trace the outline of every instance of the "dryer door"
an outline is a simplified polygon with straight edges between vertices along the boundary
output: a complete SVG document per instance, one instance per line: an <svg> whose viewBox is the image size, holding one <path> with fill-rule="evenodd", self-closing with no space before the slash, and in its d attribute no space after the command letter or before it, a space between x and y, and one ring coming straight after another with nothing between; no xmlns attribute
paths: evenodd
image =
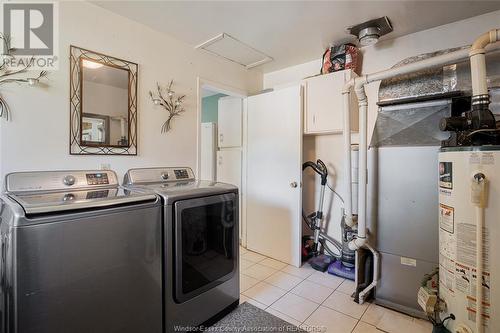
<svg viewBox="0 0 500 333"><path fill-rule="evenodd" d="M174 255L175 269L175 300L180 303L188 300L228 280L237 273L238 261L238 196L234 193L177 201L174 205L174 217L175 251Z"/></svg>

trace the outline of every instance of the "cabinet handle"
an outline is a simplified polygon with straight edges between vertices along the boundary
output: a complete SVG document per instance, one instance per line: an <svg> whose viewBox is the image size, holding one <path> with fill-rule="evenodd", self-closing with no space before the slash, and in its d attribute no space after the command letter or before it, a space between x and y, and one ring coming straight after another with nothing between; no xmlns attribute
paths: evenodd
<svg viewBox="0 0 500 333"><path fill-rule="evenodd" d="M221 144L223 141L223 134L221 134L219 135L220 139Z"/></svg>
<svg viewBox="0 0 500 333"><path fill-rule="evenodd" d="M290 185L292 188L297 188L298 184L298 183L294 181L295 182L291 182Z"/></svg>
<svg viewBox="0 0 500 333"><path fill-rule="evenodd" d="M317 123L316 122L316 117L317 116L313 115L313 124Z"/></svg>

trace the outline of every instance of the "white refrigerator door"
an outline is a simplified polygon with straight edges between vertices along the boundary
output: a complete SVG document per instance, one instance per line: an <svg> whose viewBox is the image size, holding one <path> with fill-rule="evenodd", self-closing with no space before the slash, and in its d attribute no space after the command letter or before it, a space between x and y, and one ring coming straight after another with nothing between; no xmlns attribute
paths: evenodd
<svg viewBox="0 0 500 333"><path fill-rule="evenodd" d="M217 181L232 184L239 187L241 190L241 182L242 152L240 148L233 149L222 149L217 152Z"/></svg>
<svg viewBox="0 0 500 333"><path fill-rule="evenodd" d="M301 199L302 125L301 89L298 85L271 92L249 97L247 109L248 126L247 133L247 204L246 209L247 247L252 250L298 267L301 263Z"/></svg>
<svg viewBox="0 0 500 333"><path fill-rule="evenodd" d="M201 169L200 178L203 180L208 180L215 181L216 177L216 161L215 163L217 146L216 139L216 123L201 123Z"/></svg>
<svg viewBox="0 0 500 333"><path fill-rule="evenodd" d="M223 97L218 100L218 148L242 147L242 124L243 102L242 98L236 97Z"/></svg>
<svg viewBox="0 0 500 333"><path fill-rule="evenodd" d="M231 184L237 186L239 190L239 236L241 240L242 234L243 230L242 225L242 193L241 189L242 171L242 152L241 148L230 148L226 149L223 149L217 152L217 181Z"/></svg>

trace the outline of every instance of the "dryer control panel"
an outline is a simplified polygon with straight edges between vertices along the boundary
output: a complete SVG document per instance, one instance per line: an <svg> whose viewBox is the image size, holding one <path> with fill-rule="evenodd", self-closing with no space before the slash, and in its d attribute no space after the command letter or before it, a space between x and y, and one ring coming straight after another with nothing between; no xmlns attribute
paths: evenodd
<svg viewBox="0 0 500 333"><path fill-rule="evenodd" d="M191 168L187 167L168 167L164 168L149 168L131 169L125 174L124 184L128 185L148 183L152 183L176 181L191 181L195 179L194 173Z"/></svg>

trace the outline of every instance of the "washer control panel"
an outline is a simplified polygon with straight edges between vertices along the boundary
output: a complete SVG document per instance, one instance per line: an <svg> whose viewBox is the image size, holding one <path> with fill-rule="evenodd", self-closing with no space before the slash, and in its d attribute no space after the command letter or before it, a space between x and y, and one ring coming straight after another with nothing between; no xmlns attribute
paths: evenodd
<svg viewBox="0 0 500 333"><path fill-rule="evenodd" d="M115 173L109 170L102 171L92 170L87 171L52 171L11 173L6 176L6 188L8 192L24 192L43 191L60 190L69 188L78 189L102 187L106 187L112 185L118 185L118 179Z"/></svg>
<svg viewBox="0 0 500 333"><path fill-rule="evenodd" d="M87 184L90 185L109 185L109 181L108 174L106 173L88 173L87 175L86 173Z"/></svg>
<svg viewBox="0 0 500 333"><path fill-rule="evenodd" d="M178 180L189 179L190 177L187 169L174 169L175 178Z"/></svg>

